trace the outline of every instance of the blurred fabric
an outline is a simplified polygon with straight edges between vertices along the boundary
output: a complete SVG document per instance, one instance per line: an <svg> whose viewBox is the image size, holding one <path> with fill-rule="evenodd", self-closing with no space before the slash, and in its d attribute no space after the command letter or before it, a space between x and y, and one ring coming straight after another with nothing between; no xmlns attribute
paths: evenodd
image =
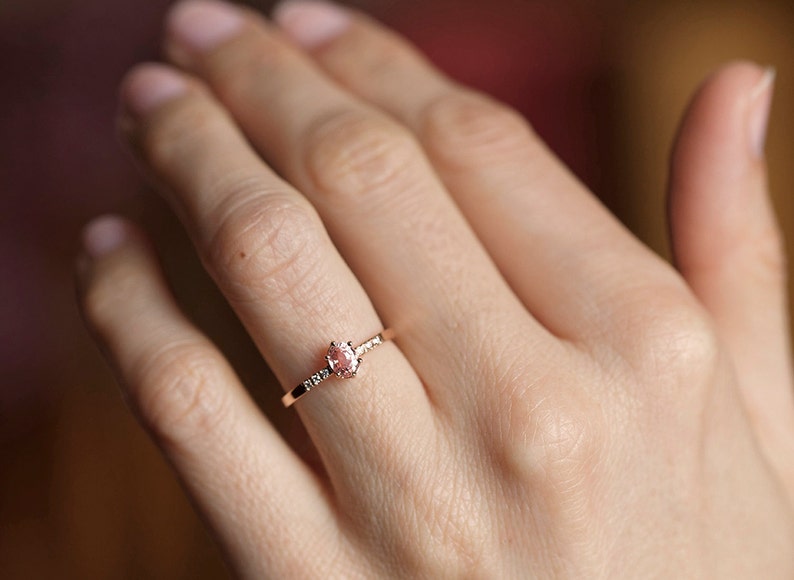
<svg viewBox="0 0 794 580"><path fill-rule="evenodd" d="M163 460L126 410L109 371L82 326L74 300L72 269L81 226L97 213L120 212L142 223L155 239L184 310L225 350L259 403L280 429L289 429L293 415L279 408L280 390L238 324L201 269L173 215L137 173L113 133L117 86L124 72L137 61L157 59L162 19L170 3L166 0L3 0L0 4L0 306L0 578L216 578L228 576L216 550ZM665 256L664 190L669 146L685 102L704 75L725 61L742 57L778 67L778 83L768 143L772 187L785 231L794 228L792 140L794 125L794 9L788 0L666 1L503 0L487 2L451 0L364 0L354 3L405 33L451 75L503 99L523 112L549 144L635 233Z"/></svg>

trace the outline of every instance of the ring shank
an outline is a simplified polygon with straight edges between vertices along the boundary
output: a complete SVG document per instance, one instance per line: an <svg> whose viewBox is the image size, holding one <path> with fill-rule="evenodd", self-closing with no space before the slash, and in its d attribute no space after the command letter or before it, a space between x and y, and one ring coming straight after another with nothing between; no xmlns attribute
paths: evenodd
<svg viewBox="0 0 794 580"><path fill-rule="evenodd" d="M282 397L282 402L286 408L287 407L291 406L295 401L309 392L314 387L324 380L330 377L333 373L329 365L317 372Z"/></svg>

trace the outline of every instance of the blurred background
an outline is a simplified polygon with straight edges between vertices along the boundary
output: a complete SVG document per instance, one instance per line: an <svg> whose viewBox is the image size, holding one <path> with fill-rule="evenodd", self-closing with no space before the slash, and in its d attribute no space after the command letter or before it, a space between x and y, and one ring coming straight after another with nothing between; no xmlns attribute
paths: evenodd
<svg viewBox="0 0 794 580"><path fill-rule="evenodd" d="M200 267L172 214L136 173L113 133L117 86L125 70L140 60L157 59L162 20L169 0L0 0L0 345L0 578L227 578L217 551L161 457L128 413L107 368L83 328L75 304L71 272L81 226L93 216L113 210L138 220L150 231L162 253L175 290L190 316L227 352L258 401L282 430L293 415L280 411L278 387ZM772 189L785 231L794 233L792 138L794 124L794 4L787 0L640 1L528 0L362 0L354 3L406 34L448 73L499 97L523 111L550 145L632 230L661 254L668 255L664 217L664 197L667 156L679 117L689 96L706 74L728 59L747 58L778 67L778 83L768 142ZM248 3L267 11L272 3L252 0Z"/></svg>

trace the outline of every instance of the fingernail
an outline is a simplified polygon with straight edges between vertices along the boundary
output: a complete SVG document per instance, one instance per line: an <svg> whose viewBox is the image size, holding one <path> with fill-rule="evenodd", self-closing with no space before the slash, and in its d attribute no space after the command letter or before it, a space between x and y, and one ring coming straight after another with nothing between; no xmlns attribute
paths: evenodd
<svg viewBox="0 0 794 580"><path fill-rule="evenodd" d="M82 236L83 246L87 255L92 258L99 258L113 251L122 245L128 238L128 228L123 220L114 216L101 216L93 220L84 228Z"/></svg>
<svg viewBox="0 0 794 580"><path fill-rule="evenodd" d="M277 5L272 14L273 19L295 42L306 48L314 48L327 42L340 35L349 27L350 19L349 13L342 8L330 2L319 0L285 0Z"/></svg>
<svg viewBox="0 0 794 580"><path fill-rule="evenodd" d="M122 101L131 112L140 115L148 113L169 101L185 93L187 89L187 84L184 78L173 70L165 66L152 64L140 66L130 73L122 85L121 94Z"/></svg>
<svg viewBox="0 0 794 580"><path fill-rule="evenodd" d="M236 34L241 28L244 22L242 13L233 5L229 3L215 0L184 0L174 6L168 16L166 27L171 37L179 43L186 46L190 49L200 52L211 50Z"/></svg>
<svg viewBox="0 0 794 580"><path fill-rule="evenodd" d="M750 96L748 124L751 149L756 158L763 158L773 94L776 72L773 67L768 67L763 77L754 88Z"/></svg>

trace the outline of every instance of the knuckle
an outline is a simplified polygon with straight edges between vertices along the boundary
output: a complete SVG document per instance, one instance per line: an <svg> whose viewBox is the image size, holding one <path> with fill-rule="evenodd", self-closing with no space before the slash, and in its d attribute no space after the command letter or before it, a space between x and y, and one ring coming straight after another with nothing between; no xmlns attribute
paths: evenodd
<svg viewBox="0 0 794 580"><path fill-rule="evenodd" d="M683 393L699 394L698 385L706 385L708 381L704 380L717 367L721 351L718 338L710 321L702 309L695 304L693 298L683 293L666 293L662 291L646 301L643 307L629 323L629 331L624 334L632 340L625 344L633 370L643 382L653 381L652 388L640 390L656 397L669 397L680 403Z"/></svg>
<svg viewBox="0 0 794 580"><path fill-rule="evenodd" d="M228 396L217 358L204 347L194 342L183 342L161 349L149 360L140 365L141 371L140 384L144 386L137 391L136 403L140 414L149 429L166 445L172 448L179 448L191 443L198 437L217 438L230 408Z"/></svg>
<svg viewBox="0 0 794 580"><path fill-rule="evenodd" d="M248 200L227 209L219 220L217 229L209 245L209 260L227 294L232 300L245 301L261 298L263 291L271 301L278 300L286 295L293 296L309 284L308 278L319 273L317 266L322 241L316 217L307 205L298 203L287 195L270 193L263 195L252 195Z"/></svg>
<svg viewBox="0 0 794 580"><path fill-rule="evenodd" d="M515 155L516 151L524 151L533 141L531 127L520 114L507 106L474 93L456 92L444 95L429 105L423 114L420 124L420 134L432 157L453 165L469 165L473 162L488 163L507 154Z"/></svg>
<svg viewBox="0 0 794 580"><path fill-rule="evenodd" d="M596 470L606 447L607 427L596 403L590 400L578 400L586 397L584 393L571 393L567 395L559 393L539 398L528 396L513 398L509 403L509 431L504 459L509 471L520 478L531 481L548 493L568 496L585 488L588 480Z"/></svg>
<svg viewBox="0 0 794 580"><path fill-rule="evenodd" d="M571 482L571 472L586 473L594 458L598 456L601 446L599 441L601 432L595 428L593 417L583 412L562 408L542 408L535 408L530 424L532 429L532 445L542 449L542 466L550 473L561 475L566 482Z"/></svg>
<svg viewBox="0 0 794 580"><path fill-rule="evenodd" d="M307 171L318 190L331 196L358 197L365 195L383 196L405 189L413 173L409 170L418 160L418 148L410 133L384 118L376 115L356 112L346 112L323 119L308 130L305 149Z"/></svg>

